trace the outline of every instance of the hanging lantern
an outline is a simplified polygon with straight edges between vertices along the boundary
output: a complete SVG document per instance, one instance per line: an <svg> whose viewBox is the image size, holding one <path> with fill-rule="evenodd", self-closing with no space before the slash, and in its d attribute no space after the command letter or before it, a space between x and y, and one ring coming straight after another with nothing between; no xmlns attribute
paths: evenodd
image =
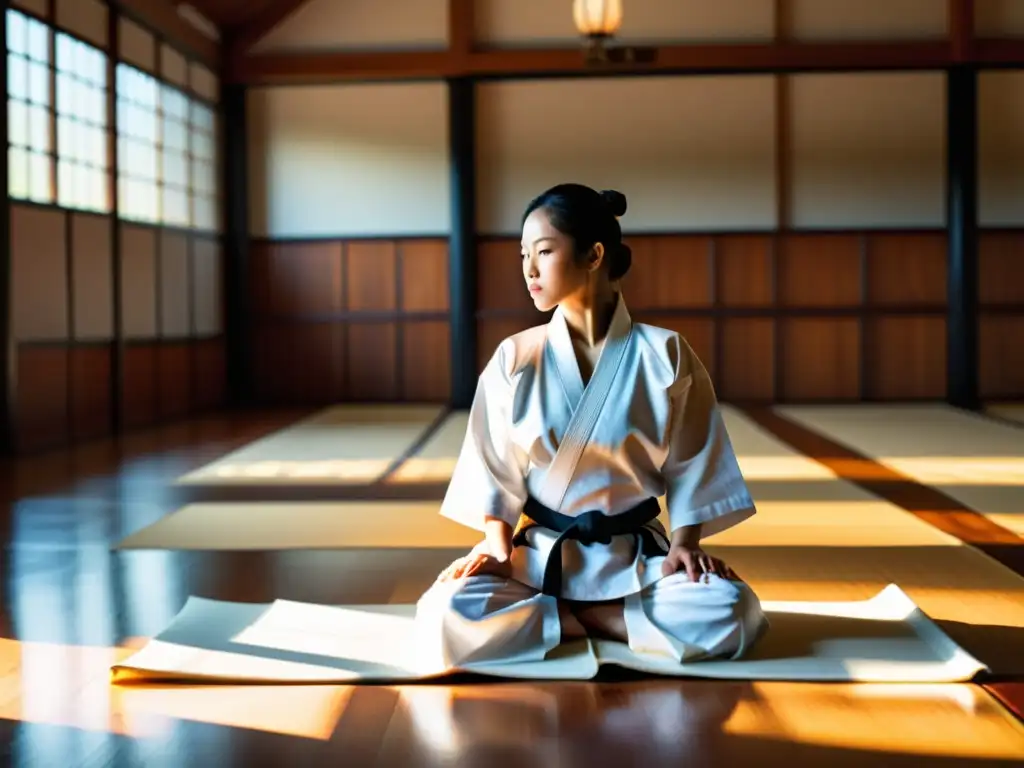
<svg viewBox="0 0 1024 768"><path fill-rule="evenodd" d="M622 0L574 0L573 10L574 20L578 30L588 41L588 57L602 60L606 58L604 47L605 41L615 35L621 25L622 19Z"/></svg>

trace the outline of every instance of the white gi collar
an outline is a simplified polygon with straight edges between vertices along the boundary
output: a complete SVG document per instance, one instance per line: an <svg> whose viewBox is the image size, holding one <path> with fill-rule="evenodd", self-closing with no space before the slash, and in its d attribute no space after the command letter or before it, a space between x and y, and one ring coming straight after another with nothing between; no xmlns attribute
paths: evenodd
<svg viewBox="0 0 1024 768"><path fill-rule="evenodd" d="M554 312L549 325L548 342L559 377L566 395L574 410L579 403L585 388L574 350L567 321L560 306ZM590 383L596 378L603 365L607 363L607 351L609 347L624 342L632 327L632 320L621 291L617 293L616 306L594 370L590 379Z"/></svg>

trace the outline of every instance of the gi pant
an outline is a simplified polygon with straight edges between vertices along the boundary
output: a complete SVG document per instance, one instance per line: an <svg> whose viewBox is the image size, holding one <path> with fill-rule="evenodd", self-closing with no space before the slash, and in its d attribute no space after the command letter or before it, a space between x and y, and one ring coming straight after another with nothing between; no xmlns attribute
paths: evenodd
<svg viewBox="0 0 1024 768"><path fill-rule="evenodd" d="M516 581L492 576L475 576L435 583L417 602L417 647L431 663L452 666L475 663L539 661L562 641L558 599ZM757 596L745 583L710 575L708 582L693 582L683 570L661 579L641 591L625 597L623 609L629 647L634 653L667 656L681 663L717 657L740 658L764 631L767 623Z"/></svg>

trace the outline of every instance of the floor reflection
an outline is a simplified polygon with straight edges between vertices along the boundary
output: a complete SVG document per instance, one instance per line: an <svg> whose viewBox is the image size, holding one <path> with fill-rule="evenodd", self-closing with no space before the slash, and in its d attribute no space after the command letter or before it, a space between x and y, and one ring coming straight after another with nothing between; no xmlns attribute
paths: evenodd
<svg viewBox="0 0 1024 768"><path fill-rule="evenodd" d="M636 680L589 683L468 683L395 687L297 686L110 686L108 668L167 626L191 594L232 601L271 602L274 598L340 604L411 601L458 552L364 549L341 552L110 552L109 544L182 506L173 479L257 436L255 422L214 421L136 435L59 455L18 462L2 469L8 500L1 513L3 602L0 606L0 753L6 763L29 766L336 764L361 765L587 765L854 765L943 766L972 760L1010 763L1024 755L1024 729L978 687L963 685L896 686ZM767 502L760 522L717 544L725 558L755 579L763 599L859 599L896 580L958 640L989 660L1008 664L1024 625L1021 581L968 546L930 540L918 519L858 495L840 496L834 473L809 458L772 451L766 437L737 426L738 440L756 441L747 461L755 483L765 481L781 499ZM878 471L861 461L846 469L872 478Z"/></svg>

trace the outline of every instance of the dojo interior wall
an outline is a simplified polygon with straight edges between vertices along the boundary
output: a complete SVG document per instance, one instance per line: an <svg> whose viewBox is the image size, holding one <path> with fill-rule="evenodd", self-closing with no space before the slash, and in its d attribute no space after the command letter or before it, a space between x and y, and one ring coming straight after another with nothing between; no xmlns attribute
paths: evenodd
<svg viewBox="0 0 1024 768"><path fill-rule="evenodd" d="M52 155L52 178L38 185L39 173L28 173L36 192L10 191L11 326L14 359L10 367L16 451L29 452L108 435L116 428L130 430L180 418L222 405L225 397L225 348L222 312L222 255L219 201L208 214L213 227L176 226L115 216L110 196L114 152L114 80L106 81L106 147L93 147L92 160L106 164L101 182L106 194L92 195L86 206L101 210L80 210L82 201L67 200L73 182L64 179L59 168L70 155L72 140L57 144L60 121L55 114L64 92L58 89L54 41L49 44L49 84L43 83L51 130L40 149ZM202 63L184 55L159 32L123 17L116 18L115 40L111 39L107 4L94 0L63 1L20 0L11 7L90 45L204 103L216 113L219 87L215 74ZM119 172L130 175L139 171L122 157ZM122 209L134 203L121 199Z"/></svg>
<svg viewBox="0 0 1024 768"><path fill-rule="evenodd" d="M518 217L529 197L565 178L624 191L631 204L623 223L635 257L625 288L635 317L681 330L709 365L725 400L778 402L937 399L945 397L946 336L945 89L943 72L918 72L488 81L477 85L478 358L481 365L502 337L541 320L523 291L518 256ZM448 390L447 246L449 186L445 87L436 81L255 88L249 93L251 270L256 388L264 402L325 402L333 400L445 400ZM1024 330L1024 72L986 70L980 77L980 386L984 398L1024 396L1024 361L1011 346ZM769 40L779 27L796 40L941 38L947 34L947 4L924 0L869 4L851 0L798 0L786 4L786 18L772 18L774 3L745 0L711 3L654 0L629 4L622 41ZM362 4L311 0L256 47L262 51L444 46L446 2L391 0L388 15L355 15ZM576 44L570 18L541 0L490 0L477 4L476 39L494 46ZM978 34L1024 35L1022 4L984 0L976 5Z"/></svg>

